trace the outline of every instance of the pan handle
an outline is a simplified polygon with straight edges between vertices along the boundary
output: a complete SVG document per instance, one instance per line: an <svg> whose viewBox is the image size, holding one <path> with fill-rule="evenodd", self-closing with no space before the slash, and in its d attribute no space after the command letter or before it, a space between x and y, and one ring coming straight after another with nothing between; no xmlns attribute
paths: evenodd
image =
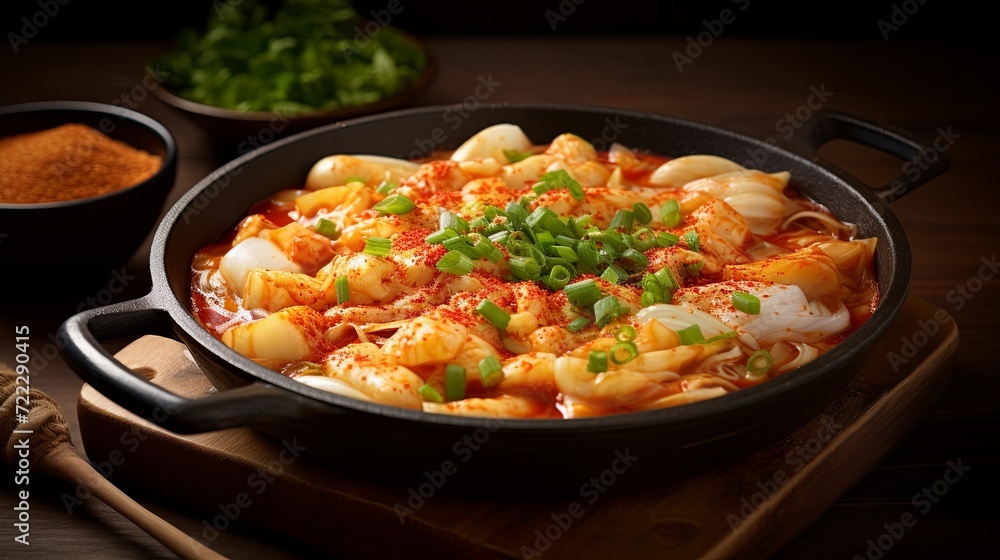
<svg viewBox="0 0 1000 560"><path fill-rule="evenodd" d="M271 385L258 383L221 392L211 396L195 399L181 397L154 384L124 366L101 346L102 341L144 334L171 336L171 320L167 312L156 307L150 295L142 298L82 312L69 318L60 327L57 335L65 360L78 375L107 397L134 413L176 433L197 433L242 426L265 424L283 424L304 420L315 404ZM327 413L337 408L328 407Z"/></svg>
<svg viewBox="0 0 1000 560"><path fill-rule="evenodd" d="M892 203L927 182L943 173L949 168L950 158L947 152L952 138L940 137L931 141L890 125L873 122L848 114L831 110L820 110L789 140L814 155L823 144L833 139L847 139L890 154L906 161L896 179L876 191L877 195L888 204ZM944 142L943 147L937 145Z"/></svg>

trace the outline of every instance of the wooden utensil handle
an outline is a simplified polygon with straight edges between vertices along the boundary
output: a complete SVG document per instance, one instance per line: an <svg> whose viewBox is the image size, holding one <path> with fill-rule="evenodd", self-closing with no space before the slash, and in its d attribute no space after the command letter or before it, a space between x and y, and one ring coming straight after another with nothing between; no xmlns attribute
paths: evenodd
<svg viewBox="0 0 1000 560"><path fill-rule="evenodd" d="M148 534L183 559L202 560L226 559L140 505L104 478L85 461L67 444L54 449L46 458L45 467L50 474L86 485L94 495L141 528Z"/></svg>

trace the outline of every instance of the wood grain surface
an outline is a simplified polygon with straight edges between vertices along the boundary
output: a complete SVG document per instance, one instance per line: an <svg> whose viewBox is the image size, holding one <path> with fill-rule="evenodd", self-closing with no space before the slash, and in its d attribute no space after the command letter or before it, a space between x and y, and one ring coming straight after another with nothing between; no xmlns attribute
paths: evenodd
<svg viewBox="0 0 1000 560"><path fill-rule="evenodd" d="M959 135L950 150L952 170L894 204L914 252L910 293L942 308L954 317L962 334L951 386L918 426L884 460L777 554L781 558L865 558L874 542L905 514L918 514L916 524L885 542L884 559L968 556L1000 544L998 499L1000 495L1000 378L998 372L1000 345L1000 284L996 275L1000 225L996 210L996 155L1000 150L995 93L986 85L997 55L941 41L933 43L721 38L679 73L670 56L685 47L685 38L625 38L549 37L428 38L441 68L437 79L412 105L468 102L472 107L480 77L500 82L488 101L552 101L621 107L705 121L764 137L780 137L781 121L807 103L814 87L833 92L823 106L894 124L933 139L940 129ZM157 42L48 43L33 40L16 55L0 49L5 86L0 89L0 105L43 100L70 99L129 104L164 123L177 138L180 151L177 182L168 202L172 202L220 163L209 151L206 134L141 89L142 67L168 46ZM170 557L169 552L106 507L89 500L68 512L61 499L70 486L40 477L31 477L32 545L15 549L11 523L16 490L11 469L0 466L0 556L99 558ZM124 289L112 291L110 270L106 287L66 303L24 307L12 293L0 307L0 360L12 361L14 326L29 325L33 335L32 388L49 393L60 403L80 443L75 404L82 382L62 363L50 334L76 309L143 296L149 289L148 242L119 273L128 279ZM902 161L840 140L821 148L820 154L870 184L884 184L896 176ZM298 558L312 555L316 550L254 531L232 530L213 544L222 553L239 558ZM193 536L201 532L201 519L140 490L132 493L140 502ZM942 480L949 461L959 460L973 469L932 503L913 499ZM889 342L898 354L922 329L915 323L911 336ZM0 263L3 274L32 274L11 263Z"/></svg>
<svg viewBox="0 0 1000 560"><path fill-rule="evenodd" d="M100 457L121 457L116 479L126 488L152 488L159 497L190 508L204 519L200 539L209 545L236 523L285 535L336 555L381 559L400 549L415 557L564 557L595 559L624 555L629 558L756 558L776 551L814 520L885 455L935 403L946 386L959 337L956 325L942 310L911 297L888 334L842 395L817 417L783 440L734 464L670 486L615 492L615 481L628 476L630 457L627 452L608 464L615 470L598 473L608 492L589 491L544 499L508 499L502 495L471 500L440 492L414 499L409 490L427 482L416 473L411 488L344 474L316 463L293 440L276 441L249 427L181 437L161 429L155 423L129 413L86 384L81 391L78 412L84 441L91 453ZM209 396L213 389L179 341L147 335L117 353L118 360L173 392L193 399ZM939 322L939 331L904 365L896 368L887 361L895 337L908 335L911 323L923 321ZM434 475L444 492L448 477L440 472Z"/></svg>

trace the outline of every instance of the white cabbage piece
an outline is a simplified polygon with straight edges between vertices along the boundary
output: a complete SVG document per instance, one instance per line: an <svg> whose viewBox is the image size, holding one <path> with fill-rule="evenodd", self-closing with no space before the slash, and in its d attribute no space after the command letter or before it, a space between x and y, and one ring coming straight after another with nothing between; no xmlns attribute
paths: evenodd
<svg viewBox="0 0 1000 560"><path fill-rule="evenodd" d="M499 162L509 162L508 158L504 155L503 150L526 151L533 145L530 140L520 127L507 123L490 126L477 133L460 146L453 154L450 159L457 162L470 161L470 160L492 158Z"/></svg>

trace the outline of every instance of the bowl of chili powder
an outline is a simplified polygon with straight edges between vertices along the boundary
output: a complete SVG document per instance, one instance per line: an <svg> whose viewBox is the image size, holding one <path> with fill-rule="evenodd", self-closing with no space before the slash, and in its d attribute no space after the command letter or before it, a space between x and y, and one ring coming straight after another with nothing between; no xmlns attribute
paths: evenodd
<svg viewBox="0 0 1000 560"><path fill-rule="evenodd" d="M0 298L54 301L74 297L110 280L143 243L155 225L175 178L177 149L172 135L162 124L135 111L104 104L73 101L53 101L0 107L0 260L4 273L0 275Z"/></svg>

